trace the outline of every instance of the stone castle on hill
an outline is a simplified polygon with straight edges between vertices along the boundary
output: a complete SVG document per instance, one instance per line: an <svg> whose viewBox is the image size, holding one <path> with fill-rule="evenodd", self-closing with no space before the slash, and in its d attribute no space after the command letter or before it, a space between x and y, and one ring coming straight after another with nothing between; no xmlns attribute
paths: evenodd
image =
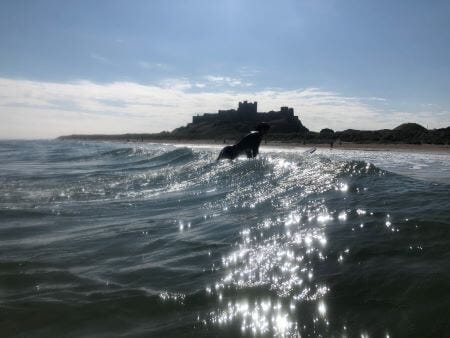
<svg viewBox="0 0 450 338"><path fill-rule="evenodd" d="M304 127L298 117L294 115L294 111L293 108L285 107L281 107L279 111L257 112L257 102L239 102L238 109L220 110L216 113L206 113L202 115L193 116L192 125L198 125L204 123L210 124L211 123L217 122L222 124L227 122L232 123L238 123L240 122L253 125L252 128L261 122L268 122L271 126L271 132L278 133L290 133L307 132L308 128Z"/></svg>

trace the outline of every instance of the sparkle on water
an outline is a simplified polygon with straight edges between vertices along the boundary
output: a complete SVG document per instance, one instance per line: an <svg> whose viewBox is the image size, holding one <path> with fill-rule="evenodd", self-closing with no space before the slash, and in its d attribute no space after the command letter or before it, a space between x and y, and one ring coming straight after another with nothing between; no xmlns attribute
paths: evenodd
<svg viewBox="0 0 450 338"><path fill-rule="evenodd" d="M3 180L5 206L14 199L32 204L50 205L52 215L76 211L88 203L97 207L113 203L133 210L127 216L136 216L138 231L133 232L134 225L126 219L123 226L146 240L164 243L160 251L142 246L142 252L170 256L168 260L120 267L120 277L124 278L130 271L155 264L171 277L172 263L189 251L169 252L167 243L189 242L196 261L204 252L205 260L188 267L195 286L176 284L172 279L164 286L155 286L145 280L140 283L123 284L123 288L138 288L151 295L158 294L157 300L170 306L181 303L181 312L201 299L193 319L197 327L212 326L225 330L237 328L245 335L288 336L336 336L341 329L344 336L349 332L367 336L372 333L364 324L347 322L346 315L339 316L334 294L335 286L325 274L341 274L350 279L360 277L359 273L348 273L360 263L355 259L358 255L378 259L378 254L367 254L374 239L358 235L373 234L391 238L409 230L401 225L418 218L413 212L399 216L398 210L389 215L390 206L384 206L371 199L366 203L359 203L360 199L368 198L377 183L383 184L385 174L397 178L372 164L347 158L341 161L339 151L322 157L319 150L311 156L300 156L295 152L271 152L263 154L256 160L239 159L233 162L211 163L217 151L158 146L149 153L145 145L125 148L102 153L101 158L123 151L129 158L143 154L124 171L123 155L110 163L113 174L105 174L100 170L104 164L94 162L96 175L84 174L75 183L56 180L47 185L27 186L27 180ZM402 249L410 256L427 253L427 245L418 237L410 236ZM59 229L50 235L20 239L20 248L43 241L42 248L62 235ZM121 285L107 270L108 278L94 277L108 287ZM32 290L45 296L50 283L35 281ZM162 224L163 234L153 233L146 223L150 219ZM151 216L141 206L156 205L165 211ZM386 186L378 190L378 198L395 181L387 180ZM23 165L11 163L10 172L20 171ZM383 326L381 334L389 336L391 328ZM388 164L395 158L389 153L383 161ZM410 224L414 231L421 231L421 224ZM207 233L221 226L216 237ZM87 226L77 224L80 233ZM16 244L7 238L2 243ZM444 181L447 175L436 175ZM223 235L228 237L223 242L219 237ZM77 170L84 171L82 162ZM105 262L115 261L106 257ZM333 331L325 331L332 325ZM199 238L205 242L197 244ZM422 172L418 166L417 175ZM381 265L375 265L376 272Z"/></svg>
<svg viewBox="0 0 450 338"><path fill-rule="evenodd" d="M219 325L239 323L243 332L256 335L267 334L278 336L290 336L298 333L307 328L298 326L298 309L303 303L316 304L316 314L311 325L330 325L327 316L326 296L330 287L315 279L315 270L321 263L330 259L325 252L328 241L326 234L327 223L334 220L346 222L349 211L360 217L366 215L366 210L359 209L353 210L332 211L328 210L323 200L309 201L305 206L299 207L299 201L312 194L332 190L340 192L340 198L344 199L349 189L348 184L339 180L339 174L343 171L360 171L372 169L369 164L364 168L348 167L339 162L310 161L307 167L302 167L301 163L295 163L282 158L269 157L265 160L272 170L259 178L259 185L238 186L237 182L229 182L233 187L227 195L221 209L236 208L254 208L263 203L269 203L274 207L287 212L285 217L276 216L268 218L253 226L243 226L240 240L236 243L236 247L229 255L222 257L223 278L213 287L207 287L206 292L212 297L216 297L220 306L203 321ZM272 296L256 296L249 299L245 296L239 296L239 289L256 289L267 288ZM351 251L344 247L337 260L341 265L345 262L344 258ZM213 204L206 207L214 210ZM227 162L222 166L230 166ZM261 161L254 164L261 165Z"/></svg>

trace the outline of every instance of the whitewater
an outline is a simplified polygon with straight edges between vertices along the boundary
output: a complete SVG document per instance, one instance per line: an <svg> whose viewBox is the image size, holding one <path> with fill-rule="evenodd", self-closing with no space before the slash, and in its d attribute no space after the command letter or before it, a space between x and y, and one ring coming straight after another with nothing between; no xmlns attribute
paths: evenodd
<svg viewBox="0 0 450 338"><path fill-rule="evenodd" d="M449 334L450 302L450 153L378 152L319 149L311 155L305 148L291 149L262 147L258 158L215 162L220 146L48 140L44 141L0 141L0 337L115 337L291 336L442 337Z"/></svg>

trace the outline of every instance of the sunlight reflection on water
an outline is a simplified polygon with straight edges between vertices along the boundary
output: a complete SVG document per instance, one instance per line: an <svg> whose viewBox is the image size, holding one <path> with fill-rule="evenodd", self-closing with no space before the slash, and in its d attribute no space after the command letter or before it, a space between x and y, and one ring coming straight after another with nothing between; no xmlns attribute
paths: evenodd
<svg viewBox="0 0 450 338"><path fill-rule="evenodd" d="M344 201L350 189L349 183L340 179L342 173L346 173L345 177L373 171L374 167L369 164L331 162L325 159L312 158L305 162L297 162L275 156L269 156L255 165L263 165L266 171L261 175L259 183L255 184L246 177L246 184L241 184L242 177L236 177L236 182L230 182L235 188L226 195L224 211L228 211L228 205L233 208L252 209L261 205L270 205L271 210L278 210L277 214L266 218L253 225L244 226L240 233L240 239L236 244L236 248L222 258L223 278L213 287L208 287L207 292L218 300L219 306L209 314L207 321L220 325L234 325L238 323L244 333L257 335L266 334L277 336L290 336L306 332L314 332L319 325L326 328L329 324L326 297L330 290L328 285L315 277L322 265L331 263L342 265L351 253L347 245L329 258L326 250L329 240L326 233L328 223L335 222L345 224L349 217L363 218L368 212L362 208L329 211L324 198L308 200L309 196L320 194L327 191L335 191ZM306 316L299 310L306 305L312 310L304 321L299 321L299 317ZM365 191L365 187L358 187L356 192ZM385 174L381 170L378 175Z"/></svg>
<svg viewBox="0 0 450 338"><path fill-rule="evenodd" d="M227 308L219 310L211 314L212 322L224 323L238 319L242 325L242 330L254 333L261 334L270 332L276 335L290 335L298 330L297 324L295 320L296 306L303 301L314 302L318 303L318 312L325 318L325 304L322 299L328 291L328 287L314 281L314 265L312 260L314 256L321 261L327 259L321 252L328 242L322 227L306 227L301 221L307 221L307 217L297 212L288 215L284 220L278 221L266 220L258 226L252 229L246 228L241 232L242 240L237 249L223 259L223 265L227 271L218 288L217 292L230 287L241 288L254 288L259 287L268 288L273 296L274 302L256 297L253 304L239 300L234 303L229 303ZM320 216L324 219L331 219L329 214L324 215L322 209Z"/></svg>
<svg viewBox="0 0 450 338"><path fill-rule="evenodd" d="M322 202L316 202L308 207L299 208L288 211L308 194L334 189L334 187L344 195L348 189L347 183L336 182L336 175L342 167L318 161L312 166L304 167L300 164L285 160L269 157L267 161L272 170L264 176L264 182L260 185L271 188L260 189L248 186L228 195L228 200L243 201L241 207L253 207L268 200L274 205L281 205L287 216L264 219L255 226L247 227L240 232L241 238L236 249L221 259L224 270L224 276L211 292L221 300L227 299L227 306L221 307L210 313L209 320L213 323L224 324L239 321L242 331L254 334L272 334L278 336L291 335L299 331L296 319L298 306L303 302L316 303L317 320L327 321L324 297L329 291L327 285L316 281L314 277L317 262L329 259L322 253L327 243L325 228L327 222L333 220L333 216ZM272 298L267 299L267 294L254 296L251 300L239 296L235 297L229 296L229 290L254 289L267 289ZM337 218L345 221L346 215L344 210ZM291 191L287 202L283 195L285 191Z"/></svg>
<svg viewBox="0 0 450 338"><path fill-rule="evenodd" d="M445 315L449 300L445 293L448 283L448 185L434 183L435 176L448 183L448 160L441 156L416 156L405 166L416 173L431 172L432 183L384 171L370 162L397 166L410 155L366 154L366 162L354 160L356 152L319 151L307 157L297 151L261 153L258 159L216 162L217 150L155 145L46 142L12 143L5 146L15 150L2 153L4 170L0 172L2 277L5 281L3 324L15 328L28 328L32 332L54 332L62 334L82 323L73 336L108 336L120 324L122 335L157 336L342 336L444 336L448 321ZM22 163L37 155L29 167ZM42 314L42 321L36 322L35 313Z"/></svg>

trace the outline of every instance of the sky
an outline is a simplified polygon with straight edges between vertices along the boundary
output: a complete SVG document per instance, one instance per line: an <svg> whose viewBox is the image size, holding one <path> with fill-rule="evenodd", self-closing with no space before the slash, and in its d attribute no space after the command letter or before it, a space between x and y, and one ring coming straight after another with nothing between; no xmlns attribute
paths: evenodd
<svg viewBox="0 0 450 338"><path fill-rule="evenodd" d="M258 101L259 111L279 110L282 105L292 107L305 126L316 131L326 127L336 130L393 128L404 122L415 122L431 129L450 126L450 2L446 0L417 1L413 0L275 0L133 0L60 1L0 0L0 138L51 138L66 134L148 132L168 131L192 121L192 115L237 107L239 100Z"/></svg>

